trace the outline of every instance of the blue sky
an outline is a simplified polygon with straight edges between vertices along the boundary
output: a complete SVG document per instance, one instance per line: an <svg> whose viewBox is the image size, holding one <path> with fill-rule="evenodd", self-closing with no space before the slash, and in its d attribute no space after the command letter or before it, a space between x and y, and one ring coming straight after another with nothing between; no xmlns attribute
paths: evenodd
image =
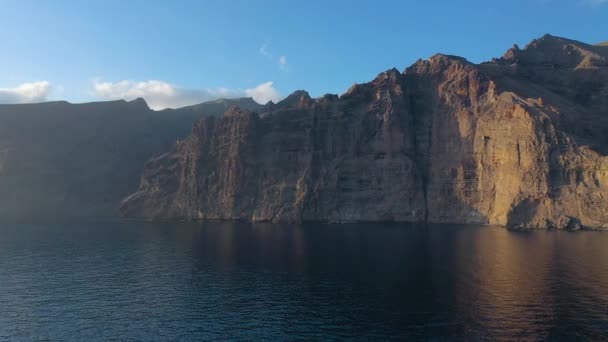
<svg viewBox="0 0 608 342"><path fill-rule="evenodd" d="M355 1L253 1L168 1L50 1L0 0L0 102L24 102L63 99L73 102L93 101L142 95L156 108L178 106L221 96L253 96L260 101L279 98L297 89L306 89L314 96L330 93L342 93L355 82L367 82L381 71L394 67L401 70L420 58L426 58L438 52L460 55L474 62L481 62L503 54L514 43L522 45L547 33L592 43L608 40L608 0L444 1Z"/></svg>

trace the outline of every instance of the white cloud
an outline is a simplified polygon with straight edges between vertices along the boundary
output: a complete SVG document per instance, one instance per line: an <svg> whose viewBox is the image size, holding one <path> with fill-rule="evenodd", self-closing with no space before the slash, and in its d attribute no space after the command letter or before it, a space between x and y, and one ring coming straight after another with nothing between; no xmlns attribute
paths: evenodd
<svg viewBox="0 0 608 342"><path fill-rule="evenodd" d="M0 103L25 103L42 102L46 101L51 91L51 84L47 81L35 81L37 82L25 83L13 88L0 88Z"/></svg>
<svg viewBox="0 0 608 342"><path fill-rule="evenodd" d="M275 60L273 53L270 51L268 43L264 43L259 49L258 52L263 56L269 59L270 60ZM279 68L280 70L284 71L288 71L288 64L287 59L285 55L280 55L276 61L278 62Z"/></svg>
<svg viewBox="0 0 608 342"><path fill-rule="evenodd" d="M139 82L127 80L116 82L94 82L92 87L91 94L97 98L114 100L119 99L132 100L139 97L144 98L148 104L152 109L158 110L166 108L176 108L222 98L252 97L256 102L264 104L270 100L277 101L280 97L278 92L273 86L273 82L268 82L261 84L254 88L248 89L215 88L201 89L187 89L178 87L166 82L157 80L152 80Z"/></svg>
<svg viewBox="0 0 608 342"><path fill-rule="evenodd" d="M270 52L268 50L268 44L266 43L259 48L259 52L262 56L266 56L271 58L272 56Z"/></svg>
<svg viewBox="0 0 608 342"><path fill-rule="evenodd" d="M266 82L261 84L254 88L244 90L247 97L252 97L257 103L265 104L270 101L277 102L280 100L280 96L278 92L274 87L272 82Z"/></svg>
<svg viewBox="0 0 608 342"><path fill-rule="evenodd" d="M280 56L279 59L279 68L283 71L287 71L288 69L287 59L286 56Z"/></svg>

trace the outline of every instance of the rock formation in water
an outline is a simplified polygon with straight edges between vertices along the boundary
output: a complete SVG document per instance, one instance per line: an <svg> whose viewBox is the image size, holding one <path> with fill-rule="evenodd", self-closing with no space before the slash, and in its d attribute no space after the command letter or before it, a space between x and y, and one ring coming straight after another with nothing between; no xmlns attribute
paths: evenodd
<svg viewBox="0 0 608 342"><path fill-rule="evenodd" d="M608 228L608 48L546 35L520 50L516 45L502 57L487 63L473 64L460 57L436 55L427 60L420 60L402 72L394 69L381 73L370 83L353 85L343 96L327 95L313 100L305 91L297 91L279 103L266 106L257 113L234 107L220 117L203 118L195 124L190 135L177 143L171 151L147 162L138 191L123 200L122 213L128 217L155 219L208 219L289 222L415 221L494 224L531 228Z"/></svg>

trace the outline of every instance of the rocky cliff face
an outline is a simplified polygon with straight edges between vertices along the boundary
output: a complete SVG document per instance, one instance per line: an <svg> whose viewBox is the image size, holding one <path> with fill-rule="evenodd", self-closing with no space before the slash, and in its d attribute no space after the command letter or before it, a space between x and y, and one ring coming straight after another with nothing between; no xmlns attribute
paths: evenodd
<svg viewBox="0 0 608 342"><path fill-rule="evenodd" d="M258 114L233 107L221 117L203 119L195 124L190 136L176 144L171 152L151 160L146 164L139 190L124 200L122 210L125 216L143 218L229 219L283 222L320 221L337 222L360 221L417 221L494 224L531 228L608 228L608 89L608 47L594 46L546 35L522 49L514 47L501 58L477 65L458 57L439 55L419 61L401 73L394 69L382 73L372 82L353 86L342 96L329 95L312 100L306 92L298 91L276 105L268 105Z"/></svg>

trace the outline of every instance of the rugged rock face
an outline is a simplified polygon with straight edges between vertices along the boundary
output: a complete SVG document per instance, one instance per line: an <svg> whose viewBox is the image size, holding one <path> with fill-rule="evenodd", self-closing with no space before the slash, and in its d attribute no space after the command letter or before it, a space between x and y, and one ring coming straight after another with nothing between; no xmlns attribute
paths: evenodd
<svg viewBox="0 0 608 342"><path fill-rule="evenodd" d="M413 141L402 133L406 128L404 118L394 117L402 104L392 102L392 97L401 92L398 71L392 71L378 78L376 83L386 91L376 94L371 89L363 89L369 97L378 96L377 108L371 109L367 105L330 96L314 101L304 92L299 92L286 99L265 119L253 113L233 108L222 117L199 121L194 127L191 136L177 144L174 151L149 162L142 178L141 191L129 197L122 208L127 215L166 218L237 219L257 221L336 221L397 220L404 221L424 219L425 209L422 182L413 160Z"/></svg>
<svg viewBox="0 0 608 342"><path fill-rule="evenodd" d="M129 102L117 101L81 104L72 104L65 102L52 102L36 104L0 105L0 218L63 217L117 217L120 201L137 187L144 163L152 157L170 149L176 140L188 135L193 123L203 116L220 115L232 105L258 110L262 107L250 99L238 99L209 102L175 110L151 111L143 99Z"/></svg>
<svg viewBox="0 0 608 342"><path fill-rule="evenodd" d="M151 160L146 165L139 190L124 200L121 211L128 217L149 218L215 219L286 222L317 221L339 222L358 221L416 221L497 224L523 228L608 228L608 78L608 47L594 46L547 35L520 49L516 46L499 59L477 65L458 57L439 55L419 61L401 73L394 69L382 73L372 82L353 86L342 96L329 95L312 100L306 92L298 91L280 103L267 106L258 114L234 107L219 118L205 118L196 123L190 136L176 144L171 152Z"/></svg>

